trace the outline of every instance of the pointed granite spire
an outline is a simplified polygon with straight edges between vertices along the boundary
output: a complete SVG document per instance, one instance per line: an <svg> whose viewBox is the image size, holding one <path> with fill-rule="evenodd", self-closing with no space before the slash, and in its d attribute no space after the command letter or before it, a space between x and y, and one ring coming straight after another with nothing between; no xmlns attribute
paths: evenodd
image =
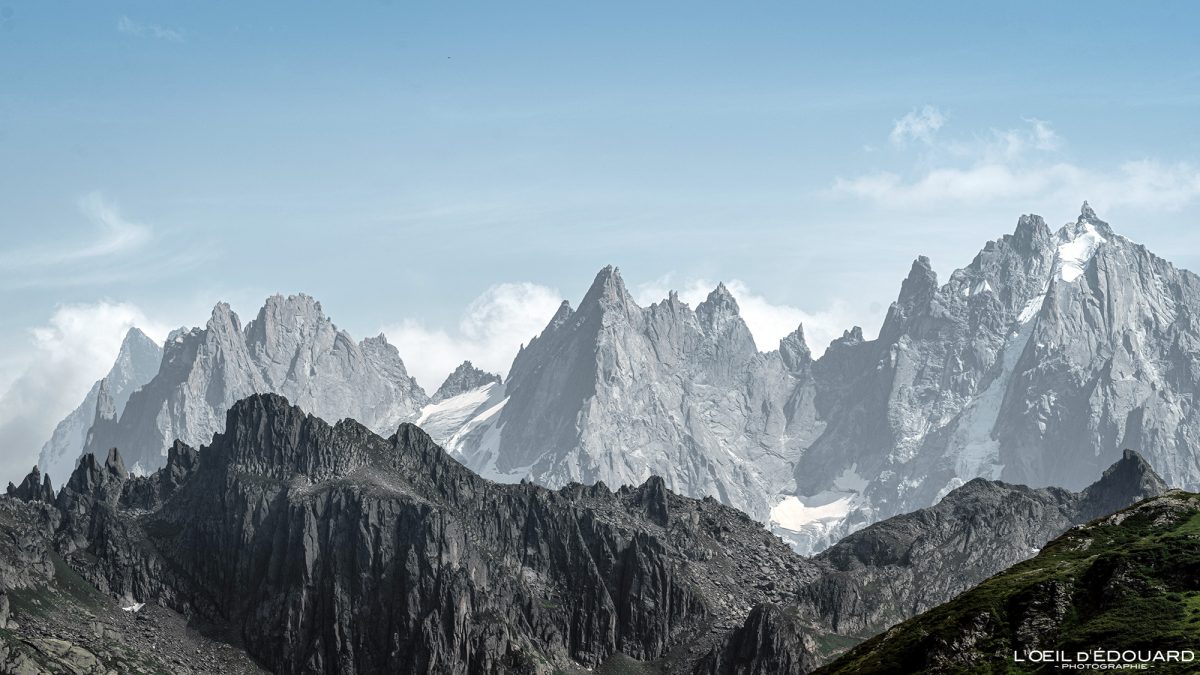
<svg viewBox="0 0 1200 675"><path fill-rule="evenodd" d="M792 333L780 340L779 349L780 356L785 366L792 372L799 371L812 361L811 352L806 342L803 324L800 324Z"/></svg>
<svg viewBox="0 0 1200 675"><path fill-rule="evenodd" d="M606 309L618 309L625 312L638 307L628 292L621 276L618 268L609 265L600 270L579 306L579 311L588 312L594 305Z"/></svg>

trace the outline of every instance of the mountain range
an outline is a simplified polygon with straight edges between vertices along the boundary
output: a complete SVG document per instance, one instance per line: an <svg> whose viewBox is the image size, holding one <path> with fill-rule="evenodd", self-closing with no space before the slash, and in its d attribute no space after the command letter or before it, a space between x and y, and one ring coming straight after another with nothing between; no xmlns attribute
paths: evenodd
<svg viewBox="0 0 1200 675"><path fill-rule="evenodd" d="M1196 411L1190 406L1200 377L1200 280L1116 233L1085 203L1077 220L1053 231L1038 216L1022 216L1013 233L987 243L971 263L940 283L927 258L916 259L875 340L867 340L856 326L813 359L800 326L770 351L759 351L729 291L720 285L693 310L673 295L644 309L633 301L616 269L603 269L576 310L565 303L543 331L519 352L504 384L443 402L441 408L466 421L442 426L436 436L468 466L489 477L558 486L573 481L635 484L650 474L661 475L670 488L692 496L713 496L771 524L801 552L815 552L870 522L932 505L951 490L977 477L1038 486L1085 487L1129 447L1137 447L1169 484L1195 489L1200 483ZM437 424L437 411L424 418Z"/></svg>
<svg viewBox="0 0 1200 675"><path fill-rule="evenodd" d="M195 445L206 443L221 429L226 411L238 400L255 393L278 392L330 419L352 418L380 432L390 433L403 421L413 419L429 398L408 373L396 349L382 336L356 341L326 318L319 302L306 295L269 297L254 319L244 326L226 303L217 304L205 328L177 329L168 336L157 372L119 406L117 401L95 408L92 432L82 447L83 453L104 455L110 447L120 447L135 473L149 473L165 465L168 449L176 439Z"/></svg>
<svg viewBox="0 0 1200 675"><path fill-rule="evenodd" d="M385 439L351 419L331 425L274 394L249 396L230 407L223 429L203 449L173 442L163 468L142 477L129 471L119 450L85 455L58 493L40 487L36 470L0 503L0 665L10 670L92 672L270 672L551 673L614 672L807 674L860 641L1034 554L1046 541L1101 510L1120 508L1166 489L1137 453L1127 453L1088 490L1034 489L978 479L950 492L938 507L871 525L816 558L802 557L748 516L711 498L697 500L675 494L656 476L635 487L571 484L558 489L486 481L458 463L419 428L406 422ZM864 591L888 587L888 596Z"/></svg>
<svg viewBox="0 0 1200 675"><path fill-rule="evenodd" d="M541 333L520 348L505 379L464 363L429 397L408 374L399 353L382 336L357 342L326 318L319 303L306 296L273 296L245 328L227 305L218 304L205 328L175 331L167 340L157 371L149 376L150 348L140 348L136 376L107 377L111 405L102 399L99 383L46 446L39 467L59 481L81 451L101 455L118 446L136 474L162 467L173 440L201 446L219 431L226 409L253 393L278 393L327 419L351 418L384 435L405 421L416 422L466 466L489 479L559 487L575 482L638 486L654 474L680 495L715 498L769 524L801 553L815 553L872 522L931 506L955 488L979 477L1038 487L1084 488L1131 446L1172 486L1200 489L1199 425L1191 405L1200 375L1200 281L1120 235L1084 204L1077 220L1053 231L1037 216L1021 216L1013 233L987 243L971 263L940 281L925 257L916 259L874 340L853 326L814 359L801 326L776 345L757 346L729 289L720 284L694 309L673 294L645 308L635 303L616 268L603 268L576 308L565 301Z"/></svg>

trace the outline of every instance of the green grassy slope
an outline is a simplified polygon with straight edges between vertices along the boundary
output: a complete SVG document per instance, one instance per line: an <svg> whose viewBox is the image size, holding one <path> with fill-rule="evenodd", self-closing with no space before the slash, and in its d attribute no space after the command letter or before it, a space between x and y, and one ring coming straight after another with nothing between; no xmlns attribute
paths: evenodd
<svg viewBox="0 0 1200 675"><path fill-rule="evenodd" d="M1014 660L1014 651L1057 650L1074 659L1079 651L1108 650L1195 650L1200 660L1200 495L1174 491L1072 530L1047 545L1036 558L1020 563L943 605L903 623L866 642L818 672L829 673L981 672L985 673L1057 672L1058 667ZM1199 672L1200 663L1156 663L1152 663L1149 672Z"/></svg>

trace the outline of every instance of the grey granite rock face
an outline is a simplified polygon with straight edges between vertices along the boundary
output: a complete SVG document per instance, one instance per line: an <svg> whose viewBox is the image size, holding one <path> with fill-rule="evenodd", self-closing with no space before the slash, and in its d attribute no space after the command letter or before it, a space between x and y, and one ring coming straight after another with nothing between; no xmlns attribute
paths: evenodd
<svg viewBox="0 0 1200 675"><path fill-rule="evenodd" d="M470 466L490 478L513 481L527 478L552 487L574 482L637 485L652 475L661 475L668 488L695 496L713 496L762 520L769 514L771 497L792 487L792 461L821 428L814 418L808 352L799 333L784 340L782 352L760 353L739 313L736 301L722 284L693 310L675 295L643 309L629 295L617 269L602 269L576 311L565 302L544 330L517 354L498 403L486 409L486 420L463 434L445 434L443 439Z"/></svg>
<svg viewBox="0 0 1200 675"><path fill-rule="evenodd" d="M56 498L49 475L43 476L38 467L34 466L30 472L22 481L20 485L8 484L6 492L8 496L27 502L34 501L39 501L52 504Z"/></svg>
<svg viewBox="0 0 1200 675"><path fill-rule="evenodd" d="M95 417L98 393L102 382L106 383L116 414L120 413L133 392L151 380L157 372L162 361L162 347L136 328L131 328L124 338L117 358L109 372L102 380L95 383L79 406L57 425L51 437L42 447L39 458L39 467L43 473L61 482L66 480L73 471L85 444L88 431Z"/></svg>
<svg viewBox="0 0 1200 675"><path fill-rule="evenodd" d="M977 476L1037 486L1059 485L1078 490L1092 481L1128 447L1138 449L1172 486L1200 486L1199 421L1191 401L1200 380L1200 280L1118 235L1085 204L1078 219L1054 232L1038 216L1022 216L1014 232L986 245L969 265L940 282L928 258L918 257L873 341L855 326L814 360L800 329L782 340L777 351L761 353L740 318L736 302L722 285L694 310L672 296L645 309L633 302L615 269L603 269L576 310L565 302L543 331L518 354L502 391L494 390L472 418L456 408L454 420L431 414L439 438L470 467L497 480L530 479L552 487L574 480L638 485L648 474L661 474L670 488L692 496L713 496L772 524L802 552L818 552L851 531L881 519L928 506Z"/></svg>
<svg viewBox="0 0 1200 675"><path fill-rule="evenodd" d="M177 439L194 446L205 443L223 426L226 411L239 399L259 392L277 392L331 419L353 418L383 433L394 429L403 421L413 419L428 398L407 372L398 352L381 336L356 342L325 316L319 303L306 295L278 296L269 297L255 319L243 328L238 316L225 303L217 304L205 328L181 329L169 335L159 371L151 380L131 396L114 425L85 446L88 453L102 453L111 447L119 447L135 473L147 473L164 465L168 447Z"/></svg>
<svg viewBox="0 0 1200 675"><path fill-rule="evenodd" d="M436 403L491 384L501 384L501 377L497 374L489 373L474 366L468 359L458 366L443 382L432 397L430 401Z"/></svg>
<svg viewBox="0 0 1200 675"><path fill-rule="evenodd" d="M810 495L828 488L838 475L851 468L870 482L842 523L828 530L827 543L863 523L926 506L973 477L997 478L1016 483L1081 489L1121 456L1122 447L1136 448L1170 485L1193 488L1200 482L1195 413L1187 403L1200 381L1200 333L1193 317L1200 309L1200 278L1177 268L1117 234L1085 204L1078 219L1053 233L1037 216L1022 217L1014 234L988 244L968 267L955 272L940 286L925 260L916 261L876 340L829 351L815 366L829 427L796 464L797 492Z"/></svg>

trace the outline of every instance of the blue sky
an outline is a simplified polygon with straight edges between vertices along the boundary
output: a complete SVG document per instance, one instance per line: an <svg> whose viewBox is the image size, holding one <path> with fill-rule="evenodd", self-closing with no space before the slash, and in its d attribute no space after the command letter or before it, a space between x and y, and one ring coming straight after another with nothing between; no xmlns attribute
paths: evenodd
<svg viewBox="0 0 1200 675"><path fill-rule="evenodd" d="M854 322L873 333L915 255L928 254L942 279L1030 211L1057 225L1074 217L1085 197L1119 231L1185 267L1200 268L1200 60L1195 3L1005 3L989 9L974 3L803 3L61 2L0 0L0 388L17 409L61 416L103 370L124 326L135 322L160 334L171 326L203 324L214 301L229 300L246 320L270 292L308 292L356 338L386 330L427 386L455 359L473 356L498 369L562 296L577 301L600 266L616 263L641 300L677 286L693 299L718 280L734 281L764 350L787 324L803 318L820 342ZM27 445L48 422L39 419L21 435L0 435L7 447Z"/></svg>

